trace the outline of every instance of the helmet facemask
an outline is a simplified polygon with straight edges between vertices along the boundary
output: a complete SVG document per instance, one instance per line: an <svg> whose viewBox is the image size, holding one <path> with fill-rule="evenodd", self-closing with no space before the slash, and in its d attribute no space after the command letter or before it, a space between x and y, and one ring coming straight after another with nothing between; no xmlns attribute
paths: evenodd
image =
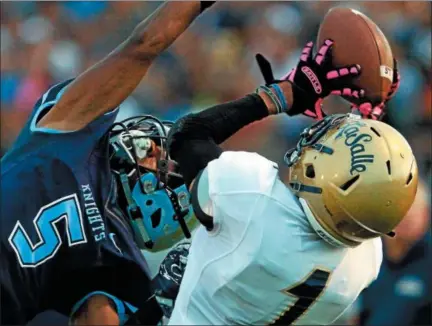
<svg viewBox="0 0 432 326"><path fill-rule="evenodd" d="M192 211L189 204L189 194L182 177L177 171L177 164L169 158L165 145L168 132L172 123L160 120L152 116L138 116L113 124L110 133L110 159L111 169L116 176L119 189L119 206L126 214L133 229L136 242L141 249L154 250L158 251L170 246L163 238L170 235L173 240L182 236L191 237L189 227L194 225ZM160 148L160 156L156 160L156 170L151 170L140 165L140 161L144 160L152 152L152 141ZM174 230L179 225L182 232Z"/></svg>

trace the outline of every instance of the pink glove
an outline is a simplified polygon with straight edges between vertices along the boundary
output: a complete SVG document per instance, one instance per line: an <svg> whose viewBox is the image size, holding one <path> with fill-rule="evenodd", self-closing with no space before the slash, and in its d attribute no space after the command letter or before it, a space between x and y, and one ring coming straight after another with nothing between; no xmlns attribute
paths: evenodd
<svg viewBox="0 0 432 326"><path fill-rule="evenodd" d="M385 113L384 110L387 103L396 93L399 88L400 84L401 78L399 71L397 67L397 62L394 58L394 71L393 80L390 91L388 92L387 96L384 101L374 107L372 105L370 102L365 102L358 106L353 104L351 107L352 112L361 114L363 118L367 119L380 120L384 117Z"/></svg>
<svg viewBox="0 0 432 326"><path fill-rule="evenodd" d="M285 111L289 116L301 114L320 120L326 115L322 110L322 103L325 97L331 94L335 94L349 96L359 98L363 96L364 90L352 86L352 80L360 75L361 69L359 65L353 65L345 67L335 67L332 63L332 57L331 50L334 42L328 38L321 46L315 56L313 53L313 42L308 42L302 51L297 67L292 70L284 77L280 80L274 79L270 63L260 54L257 55L257 60L267 86L271 86L284 81L288 81L292 84L293 94L293 102L291 107Z"/></svg>

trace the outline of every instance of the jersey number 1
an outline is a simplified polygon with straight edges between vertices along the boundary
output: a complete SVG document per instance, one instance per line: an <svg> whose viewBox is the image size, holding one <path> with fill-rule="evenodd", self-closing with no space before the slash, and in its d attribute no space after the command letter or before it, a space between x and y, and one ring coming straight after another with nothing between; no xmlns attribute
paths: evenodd
<svg viewBox="0 0 432 326"><path fill-rule="evenodd" d="M55 256L62 243L62 238L59 232L57 224L60 220L65 220L66 232L69 246L73 246L87 242L82 219L82 215L77 196L78 195L74 194L59 199L41 208L33 221L39 240L37 243L33 244L30 238L19 221L15 225L8 239L18 258L21 267L35 267L45 262Z"/></svg>
<svg viewBox="0 0 432 326"><path fill-rule="evenodd" d="M288 309L274 324L286 325L290 325L303 315L313 304L324 291L330 278L330 272L317 268L311 273L302 282L282 291L284 293L297 298L295 304Z"/></svg>

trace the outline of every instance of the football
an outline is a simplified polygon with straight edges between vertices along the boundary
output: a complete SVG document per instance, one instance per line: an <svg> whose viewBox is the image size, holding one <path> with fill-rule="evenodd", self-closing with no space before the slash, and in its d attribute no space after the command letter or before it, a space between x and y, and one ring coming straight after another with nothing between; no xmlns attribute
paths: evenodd
<svg viewBox="0 0 432 326"><path fill-rule="evenodd" d="M360 12L354 9L337 7L329 10L320 25L316 47L318 47L323 43L325 39L331 39L335 42L332 49L333 63L338 67L356 64L361 66L361 75L354 80L354 85L364 89L366 99L376 105L385 99L386 95L390 89L393 77L393 56L391 48L387 39L378 26L369 18ZM365 100L355 103L359 104Z"/></svg>

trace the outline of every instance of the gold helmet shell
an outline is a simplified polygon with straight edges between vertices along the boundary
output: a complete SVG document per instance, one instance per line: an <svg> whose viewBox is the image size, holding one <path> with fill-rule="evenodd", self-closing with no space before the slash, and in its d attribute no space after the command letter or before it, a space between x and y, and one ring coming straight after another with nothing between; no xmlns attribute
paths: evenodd
<svg viewBox="0 0 432 326"><path fill-rule="evenodd" d="M286 154L285 161L290 167L290 186L297 196L312 226L321 237L334 245L353 247L365 240L383 235L393 235L392 231L403 218L413 203L417 191L418 177L417 165L410 146L404 137L392 127L380 121L366 120L351 114L329 116L304 131L297 146Z"/></svg>

